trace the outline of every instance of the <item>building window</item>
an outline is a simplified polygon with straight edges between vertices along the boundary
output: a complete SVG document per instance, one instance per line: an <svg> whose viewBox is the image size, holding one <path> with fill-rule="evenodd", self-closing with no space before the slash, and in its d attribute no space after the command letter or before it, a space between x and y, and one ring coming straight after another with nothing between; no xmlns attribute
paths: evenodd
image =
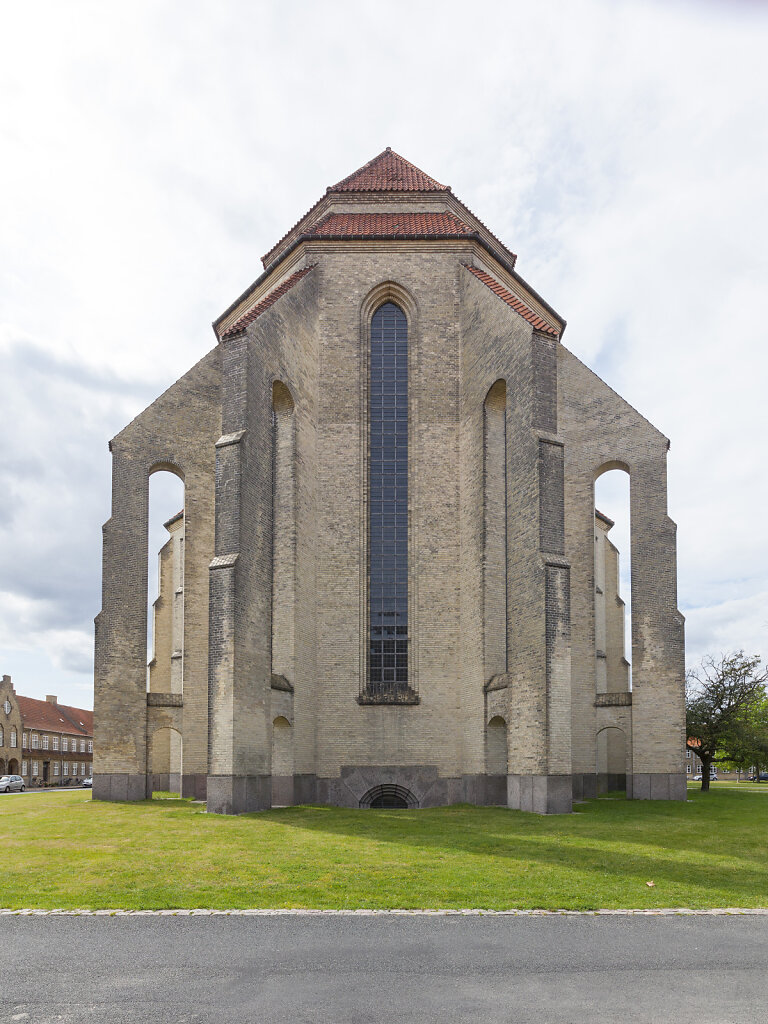
<svg viewBox="0 0 768 1024"><path fill-rule="evenodd" d="M52 736L52 748L55 752L59 750L59 738L58 736L54 736L53 738Z"/></svg>
<svg viewBox="0 0 768 1024"><path fill-rule="evenodd" d="M3 705L6 715L9 715L11 711L11 704L10 702L7 698Z"/></svg>
<svg viewBox="0 0 768 1024"><path fill-rule="evenodd" d="M92 753L93 751L93 741L89 739L88 744L88 753Z"/></svg>
<svg viewBox="0 0 768 1024"><path fill-rule="evenodd" d="M691 757L691 753L692 753L689 749L687 750L686 751L686 756L689 760Z"/></svg>
<svg viewBox="0 0 768 1024"><path fill-rule="evenodd" d="M39 739L38 734L32 733L31 736L31 748L35 750L39 749Z"/></svg>
<svg viewBox="0 0 768 1024"><path fill-rule="evenodd" d="M4 746L4 730L2 726L0 724L0 746Z"/></svg>
<svg viewBox="0 0 768 1024"><path fill-rule="evenodd" d="M85 740L81 738L80 745L80 752L84 754L86 747Z"/></svg>
<svg viewBox="0 0 768 1024"><path fill-rule="evenodd" d="M86 772L86 765L85 763L81 763L81 775L85 776Z"/></svg>
<svg viewBox="0 0 768 1024"><path fill-rule="evenodd" d="M42 737L42 749L44 750L48 750L49 748L49 738L47 734Z"/></svg>
<svg viewBox="0 0 768 1024"><path fill-rule="evenodd" d="M18 739L17 734L17 730L12 727L10 735L10 745L12 748L16 748Z"/></svg>
<svg viewBox="0 0 768 1024"><path fill-rule="evenodd" d="M37 776L38 774L38 769L39 765L38 761L32 761L32 776Z"/></svg>
<svg viewBox="0 0 768 1024"><path fill-rule="evenodd" d="M69 774L69 762L63 762L62 767L62 772L65 777Z"/></svg>
<svg viewBox="0 0 768 1024"><path fill-rule="evenodd" d="M24 732L22 738L23 749L24 748L28 748L28 733Z"/></svg>
<svg viewBox="0 0 768 1024"><path fill-rule="evenodd" d="M53 773L55 777L59 777L59 762L54 762L53 765Z"/></svg>
<svg viewBox="0 0 768 1024"><path fill-rule="evenodd" d="M22 767L21 772L22 776L26 776L27 774L27 770L28 766L26 760L22 760Z"/></svg>
<svg viewBox="0 0 768 1024"><path fill-rule="evenodd" d="M686 768L687 773L690 774L691 774L691 765L687 765Z"/></svg>
<svg viewBox="0 0 768 1024"><path fill-rule="evenodd" d="M369 540L369 633L368 686L364 698L389 702L408 702L416 697L408 678L408 327L405 315L395 303L387 302L374 313L371 324L370 371Z"/></svg>
<svg viewBox="0 0 768 1024"><path fill-rule="evenodd" d="M63 736L62 741L62 751L67 753L68 749L68 738Z"/></svg>

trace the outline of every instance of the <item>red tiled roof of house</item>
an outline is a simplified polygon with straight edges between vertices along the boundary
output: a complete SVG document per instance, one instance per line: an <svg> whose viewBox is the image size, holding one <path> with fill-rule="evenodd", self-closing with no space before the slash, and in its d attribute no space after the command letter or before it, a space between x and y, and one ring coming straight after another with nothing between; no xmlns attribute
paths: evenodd
<svg viewBox="0 0 768 1024"><path fill-rule="evenodd" d="M93 711L65 706L60 706L47 701L21 696L17 696L20 711L24 728L30 728L54 732L93 736Z"/></svg>
<svg viewBox="0 0 768 1024"><path fill-rule="evenodd" d="M232 337L243 333L249 325L274 304L278 299L292 288L300 280L308 274L313 267L309 266L297 271L284 280L281 284L224 330L221 335L222 339Z"/></svg>
<svg viewBox="0 0 768 1024"><path fill-rule="evenodd" d="M475 267L464 264L467 270L477 278L524 318L536 329L557 337L559 332L551 326L512 294L490 275Z"/></svg>
<svg viewBox="0 0 768 1024"><path fill-rule="evenodd" d="M339 238L446 237L458 237L473 233L473 229L454 215L446 212L416 213L345 213L329 214L306 234L311 238Z"/></svg>
<svg viewBox="0 0 768 1024"><path fill-rule="evenodd" d="M57 705L74 724L86 732L89 736L93 737L93 711L64 705Z"/></svg>
<svg viewBox="0 0 768 1024"><path fill-rule="evenodd" d="M327 190L331 192L359 191L450 191L449 187L441 184L388 147L388 148L357 170Z"/></svg>

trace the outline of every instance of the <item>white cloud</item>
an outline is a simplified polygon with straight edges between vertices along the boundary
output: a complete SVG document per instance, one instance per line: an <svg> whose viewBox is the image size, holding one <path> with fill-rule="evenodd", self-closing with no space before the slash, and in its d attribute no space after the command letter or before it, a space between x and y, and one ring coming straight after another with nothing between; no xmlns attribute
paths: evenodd
<svg viewBox="0 0 768 1024"><path fill-rule="evenodd" d="M260 272L260 256L336 181L389 144L453 189L519 256L519 270L570 322L564 342L670 437L670 512L679 524L680 604L688 610L690 643L736 646L765 637L750 610L767 588L768 548L763 542L766 347L762 303L766 275L768 108L763 69L768 30L765 8L744 2L644 3L579 0L566 4L486 3L480 11L458 2L388 3L340 0L330 4L141 0L131 3L46 2L8 7L0 40L0 189L6 199L0 231L0 370L4 384L0 428L0 588L18 602L11 619L51 650L47 672L66 647L68 664L85 666L85 647L51 640L56 631L86 637L99 600L100 525L109 512L107 439L214 344L209 324Z"/></svg>

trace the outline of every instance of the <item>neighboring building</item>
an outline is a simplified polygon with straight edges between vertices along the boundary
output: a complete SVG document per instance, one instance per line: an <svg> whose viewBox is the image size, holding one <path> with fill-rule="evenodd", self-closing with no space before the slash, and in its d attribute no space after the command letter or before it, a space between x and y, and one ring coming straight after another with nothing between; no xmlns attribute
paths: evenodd
<svg viewBox="0 0 768 1024"><path fill-rule="evenodd" d="M632 798L684 799L684 620L677 609L675 529L666 508L667 439L561 344L565 320L517 274L516 257L445 187L389 149L327 192L264 258L264 273L214 322L217 346L112 440L114 504L104 531L103 605L96 622L97 799L142 799L162 782L207 801L209 811L231 813L305 801L358 806L426 806L464 801L546 812L569 811L574 800L623 780ZM632 689L624 654L617 560L593 501L595 479L615 467L631 476ZM157 470L171 470L185 482L184 517L167 524L148 693L146 659L148 479Z"/></svg>
<svg viewBox="0 0 768 1024"><path fill-rule="evenodd" d="M93 749L93 711L58 704L56 696L48 695L44 701L15 694L10 675L4 675L0 687L0 774L21 774L27 787L75 784L92 775Z"/></svg>
<svg viewBox="0 0 768 1024"><path fill-rule="evenodd" d="M684 751L686 779L688 782L694 776L702 772L702 763L698 756L687 747ZM743 781L750 772L756 770L752 767L749 772L742 772L741 774L735 769L729 769L715 763L711 767L713 772L720 778L726 781L737 781L740 777Z"/></svg>

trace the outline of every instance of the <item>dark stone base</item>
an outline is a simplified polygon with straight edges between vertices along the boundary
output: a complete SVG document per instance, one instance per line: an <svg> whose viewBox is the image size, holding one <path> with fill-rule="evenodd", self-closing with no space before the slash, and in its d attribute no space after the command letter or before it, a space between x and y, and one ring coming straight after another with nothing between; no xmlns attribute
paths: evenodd
<svg viewBox="0 0 768 1024"><path fill-rule="evenodd" d="M514 809L543 814L568 813L572 812L573 788L573 780L571 775L534 776L511 774L507 776L507 806Z"/></svg>
<svg viewBox="0 0 768 1024"><path fill-rule="evenodd" d="M575 773L572 777L572 795L574 801L578 801L596 798L597 794L597 776L592 773Z"/></svg>
<svg viewBox="0 0 768 1024"><path fill-rule="evenodd" d="M277 776L273 775L271 781L272 791L271 802L272 806L290 806L294 804L294 780L293 776Z"/></svg>
<svg viewBox="0 0 768 1024"><path fill-rule="evenodd" d="M206 800L207 790L207 775L200 773L190 773L181 775L181 785L180 792L182 797L198 800Z"/></svg>
<svg viewBox="0 0 768 1024"><path fill-rule="evenodd" d="M597 782L597 794L625 790L627 777L625 773L600 773L596 776Z"/></svg>
<svg viewBox="0 0 768 1024"><path fill-rule="evenodd" d="M148 778L146 774L112 773L108 774L100 773L94 777L92 795L93 799L109 801L136 801L145 800L148 796Z"/></svg>
<svg viewBox="0 0 768 1024"><path fill-rule="evenodd" d="M387 784L399 786L410 793L415 806L422 808L467 803L482 806L506 806L506 776L469 775L450 778L439 777L435 766L411 766L400 768L388 766L345 766L338 777L320 777L310 774L298 774L293 777L293 805L314 803L354 808L358 808L366 794L376 786ZM277 779L273 779L273 804L284 802L275 798ZM281 779L278 784L282 787L284 783Z"/></svg>
<svg viewBox="0 0 768 1024"><path fill-rule="evenodd" d="M678 800L685 801L687 797L687 783L686 776L681 772L673 773L641 773L627 774L626 781L627 799L656 800Z"/></svg>
<svg viewBox="0 0 768 1024"><path fill-rule="evenodd" d="M271 808L272 801L271 778L266 776L207 776L207 809L208 813L235 814L259 811Z"/></svg>

